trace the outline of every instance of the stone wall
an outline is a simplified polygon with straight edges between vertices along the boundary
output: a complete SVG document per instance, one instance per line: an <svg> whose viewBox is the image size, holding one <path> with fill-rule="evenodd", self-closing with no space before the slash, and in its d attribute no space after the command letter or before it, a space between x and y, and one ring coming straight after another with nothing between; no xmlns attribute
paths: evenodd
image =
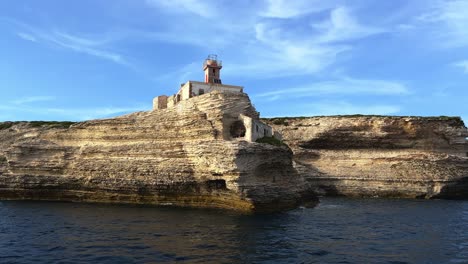
<svg viewBox="0 0 468 264"><path fill-rule="evenodd" d="M167 108L168 96L164 95L160 95L162 96L155 97L153 100L153 110L162 109L163 109Z"/></svg>

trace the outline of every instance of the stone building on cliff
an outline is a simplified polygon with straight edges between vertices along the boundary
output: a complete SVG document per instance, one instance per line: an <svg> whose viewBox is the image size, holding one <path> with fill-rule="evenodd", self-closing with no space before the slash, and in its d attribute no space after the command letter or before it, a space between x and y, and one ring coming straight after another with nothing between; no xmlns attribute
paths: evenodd
<svg viewBox="0 0 468 264"><path fill-rule="evenodd" d="M215 92L220 93L227 93L244 94L244 87L240 86L230 85L223 84L220 77L220 72L222 68L222 61L218 60L216 55L209 55L205 60L203 64L204 78L204 82L194 81L188 81L180 86L179 91L175 94L170 96L162 95L158 96L153 99L153 111L161 110L178 106L180 102L188 100L194 97L205 96ZM264 137L274 137L281 141L281 134L268 125L259 120L259 113L255 111L256 112L248 116L241 114L234 118L224 118L225 127L227 131L223 131L223 138L227 140L235 138L252 142Z"/></svg>

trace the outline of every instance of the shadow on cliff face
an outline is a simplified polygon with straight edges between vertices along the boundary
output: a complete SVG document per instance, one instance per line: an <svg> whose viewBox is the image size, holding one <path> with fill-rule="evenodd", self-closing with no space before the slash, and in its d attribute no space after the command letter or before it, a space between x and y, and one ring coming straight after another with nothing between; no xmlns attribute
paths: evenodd
<svg viewBox="0 0 468 264"><path fill-rule="evenodd" d="M467 176L444 186L441 190L439 194L431 198L451 199L458 200L464 200L468 199L468 176Z"/></svg>
<svg viewBox="0 0 468 264"><path fill-rule="evenodd" d="M236 161L237 167L241 169L238 183L240 190L244 193L247 198L253 202L256 212L263 213L279 212L296 208L300 206L309 207L313 207L318 203L318 199L314 192L310 191L306 183L301 176L293 166L292 161L292 151L286 146L273 146L266 143L249 143L249 147L241 150Z"/></svg>
<svg viewBox="0 0 468 264"><path fill-rule="evenodd" d="M360 125L362 126L341 127L335 128L319 134L310 140L301 142L299 143L299 147L306 149L328 149L332 150L345 149L402 149L413 148L416 144L415 140L416 140L421 132L411 134L401 129L398 130L389 126L382 128L382 132L386 133L384 136L368 135L372 128L368 125Z"/></svg>
<svg viewBox="0 0 468 264"><path fill-rule="evenodd" d="M2 175L7 166L7 160L5 156L4 155L0 155L0 175Z"/></svg>
<svg viewBox="0 0 468 264"><path fill-rule="evenodd" d="M227 190L225 179L199 179L195 177L196 173L195 168L190 164L187 152L181 148L173 162L174 166L164 171L154 163L145 163L109 159L109 154L102 158L88 158L93 155L98 155L109 150L102 147L93 147L83 148L79 151L75 149L58 148L67 153L56 157L57 162L38 168L32 165L43 163L48 157L40 154L44 152L42 147L52 145L45 142L41 145L31 145L26 143L15 146L11 152L16 154L13 161L11 154L8 160L1 155L0 156L0 199L39 200L62 201L126 203L204 207L222 207L233 198L232 190ZM126 155L133 150L125 149ZM6 174L7 169L11 170Z"/></svg>
<svg viewBox="0 0 468 264"><path fill-rule="evenodd" d="M309 192L313 193L320 196L346 196L337 188L337 184L340 180L335 179L334 180L332 176L321 171L314 166L310 164L301 161L295 158L295 168L304 178L309 187ZM319 159L320 155L317 153L313 155L312 160Z"/></svg>

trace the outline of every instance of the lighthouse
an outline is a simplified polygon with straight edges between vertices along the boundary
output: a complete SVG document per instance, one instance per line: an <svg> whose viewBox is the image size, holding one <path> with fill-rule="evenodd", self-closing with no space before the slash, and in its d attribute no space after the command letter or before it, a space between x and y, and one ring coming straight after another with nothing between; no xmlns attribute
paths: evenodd
<svg viewBox="0 0 468 264"><path fill-rule="evenodd" d="M222 67L222 61L221 61L217 59L217 55L211 54L205 60L203 64L203 69L205 73L205 83L213 83L220 84L222 83L220 77L220 71Z"/></svg>
<svg viewBox="0 0 468 264"><path fill-rule="evenodd" d="M222 61L217 59L217 55L208 55L203 64L203 69L205 77L204 82L196 81L188 81L184 84L181 85L177 93L170 96L162 95L154 98L153 103L153 109L164 109L172 107L182 101L187 100L193 97L203 95L215 91L219 91L225 93L243 93L243 87L239 86L222 84L220 76L220 71L222 67Z"/></svg>

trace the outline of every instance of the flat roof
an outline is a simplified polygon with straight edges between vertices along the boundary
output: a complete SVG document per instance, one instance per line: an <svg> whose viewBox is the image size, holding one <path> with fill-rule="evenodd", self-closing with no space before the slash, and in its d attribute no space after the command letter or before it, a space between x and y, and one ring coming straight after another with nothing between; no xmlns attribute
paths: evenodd
<svg viewBox="0 0 468 264"><path fill-rule="evenodd" d="M212 83L208 83L196 81L189 81L186 83L193 83L209 86L220 86L228 88L243 88L243 86L228 85L224 84Z"/></svg>

